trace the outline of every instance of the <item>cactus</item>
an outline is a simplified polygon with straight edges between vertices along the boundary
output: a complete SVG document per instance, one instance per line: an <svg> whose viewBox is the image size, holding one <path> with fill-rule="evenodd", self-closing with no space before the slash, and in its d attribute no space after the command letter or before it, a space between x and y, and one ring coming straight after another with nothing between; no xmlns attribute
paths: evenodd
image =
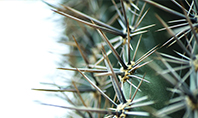
<svg viewBox="0 0 198 118"><path fill-rule="evenodd" d="M87 118L88 117L123 118L146 117L167 118L171 117L176 118L184 117L185 118L198 118L198 53L198 2L195 0L175 1L177 0L165 1L141 0L123 0L117 1L111 0L91 0L83 1L79 0L75 1L68 0L57 6L44 2L50 6L54 12L66 17L63 21L67 23L66 32L67 39L59 41L70 46L70 53L67 61L71 67L58 67L59 71L69 72L73 71L75 72L66 83L67 87L53 84L58 89L32 89L39 91L57 92L66 95L62 98L68 101L71 105L64 106L40 102L40 104L63 108L73 110L68 116L81 117ZM69 92L74 93L72 101L66 94Z"/></svg>

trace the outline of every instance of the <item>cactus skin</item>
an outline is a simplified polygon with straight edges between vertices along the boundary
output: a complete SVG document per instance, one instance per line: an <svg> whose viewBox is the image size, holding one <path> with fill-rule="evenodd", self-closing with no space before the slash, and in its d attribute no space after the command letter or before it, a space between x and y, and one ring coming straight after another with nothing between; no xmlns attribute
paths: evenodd
<svg viewBox="0 0 198 118"><path fill-rule="evenodd" d="M62 42L70 45L69 61L72 68L61 67L57 69L64 71L73 71L77 72L73 75L68 87L63 87L56 85L59 89L56 90L38 89L33 90L60 92L72 92L76 98L72 101L66 97L65 99L70 102L73 107L53 105L42 103L41 104L75 110L70 116L71 118L73 113L81 117L113 117L120 118L149 117L198 118L198 95L197 91L198 85L198 58L197 54L198 42L197 30L198 18L198 4L196 0L188 0L188 4L184 1L180 3L176 1L159 1L145 0L141 1L137 0L104 1L100 0L90 0L83 3L79 1L75 3L70 1L63 4L63 7L56 7L47 3L52 7L55 12L67 17L65 20L67 24L66 33L68 40ZM169 21L182 18L186 20L187 25L170 29L167 25L172 25ZM137 27L138 22L130 22L136 13L142 17L145 12L145 16ZM118 14L117 19L110 24L111 28L99 24L99 21L103 21L106 24L112 18ZM85 16L81 16L71 8L75 8L79 11L99 20L90 19ZM185 16L185 12L180 8L183 4L188 11L190 5L194 11L190 10L190 15ZM187 26L191 31L181 38L178 32L184 30ZM82 19L82 21L88 23L89 27L80 21L77 23L73 17ZM146 26L148 27L138 31L132 28L142 28ZM156 31L164 27L166 28L162 31ZM100 64L97 61L104 57ZM173 26L181 23L176 21ZM130 12L130 7L135 13ZM108 55L109 50L113 53ZM139 102L133 104L137 99ZM117 42L112 42L114 38ZM133 51L128 47L133 47ZM118 17L121 13L122 18ZM170 44L175 41L178 43ZM130 82L135 86L133 88ZM119 24L123 22L123 26ZM116 11L117 6L119 10ZM184 32L180 34L186 34ZM150 51L152 53L146 53ZM137 61L140 59L140 63ZM84 106L82 108L78 106ZM143 10L141 15L142 8Z"/></svg>

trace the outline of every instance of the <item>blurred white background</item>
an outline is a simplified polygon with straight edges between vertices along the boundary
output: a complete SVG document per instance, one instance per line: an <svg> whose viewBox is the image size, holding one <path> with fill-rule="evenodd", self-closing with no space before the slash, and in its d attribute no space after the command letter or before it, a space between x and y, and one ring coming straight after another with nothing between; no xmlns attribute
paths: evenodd
<svg viewBox="0 0 198 118"><path fill-rule="evenodd" d="M57 98L50 97L45 95L44 92L32 91L31 88L44 88L39 82L47 82L53 81L57 73L55 62L59 60L58 56L49 52L54 50L60 52L68 51L66 48L56 43L56 38L58 38L61 33L61 29L57 25L57 21L60 17L53 14L49 7L43 3L39 0L0 0L0 72L0 95L1 93L0 102L0 106L1 110L0 117L3 118L63 118L67 110L63 109L40 105L34 102L34 100L39 100L47 103L51 103L65 105L66 103ZM56 2L52 0L51 0L50 2Z"/></svg>

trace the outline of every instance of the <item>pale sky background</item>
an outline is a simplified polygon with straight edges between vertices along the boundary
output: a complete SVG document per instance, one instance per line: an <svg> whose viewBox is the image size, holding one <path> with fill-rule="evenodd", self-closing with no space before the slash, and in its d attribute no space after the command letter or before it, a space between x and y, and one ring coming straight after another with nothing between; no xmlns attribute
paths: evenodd
<svg viewBox="0 0 198 118"><path fill-rule="evenodd" d="M32 91L31 88L36 88L43 87L39 82L49 82L55 80L49 78L55 78L57 73L55 62L59 60L58 55L50 53L49 52L67 53L67 48L61 45L56 43L56 38L58 38L61 33L61 28L57 26L58 22L53 22L61 17L57 16L52 16L53 12L43 3L39 0L0 0L0 72L0 95L1 93L0 102L0 106L1 110L0 117L3 118L63 118L67 110L63 109L39 105L32 101L39 100L48 103L52 103L61 105L65 105L66 103L57 98L52 98L47 96L42 92ZM53 0L49 2L54 2Z"/></svg>

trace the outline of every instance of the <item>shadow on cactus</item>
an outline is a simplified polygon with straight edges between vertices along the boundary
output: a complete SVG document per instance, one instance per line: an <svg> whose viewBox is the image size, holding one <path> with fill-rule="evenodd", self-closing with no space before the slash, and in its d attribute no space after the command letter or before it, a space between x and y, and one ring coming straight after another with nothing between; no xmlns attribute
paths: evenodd
<svg viewBox="0 0 198 118"><path fill-rule="evenodd" d="M196 35L196 34L198 30L198 10L197 1L195 0L189 1L185 1L185 5L189 8L185 8L184 3L180 1L180 2L175 1L177 0L172 0L173 3L177 5L177 7L182 8L180 9L184 12L182 13L179 12L162 5L159 4L153 1L149 0L144 0L147 2L163 10L168 12L181 18L182 19L173 20L168 22L169 24L176 23L175 25L169 26L170 29L174 29L174 32L176 32L175 36L177 36L179 40L180 39L186 36L190 33L191 34ZM163 46L170 42L172 43L168 45L170 46L175 42L177 41L173 39L175 38L173 37L167 41ZM167 28L163 28L158 30L159 31L165 30ZM198 41L197 37L194 37L197 42L198 42ZM193 37L189 38L192 40Z"/></svg>
<svg viewBox="0 0 198 118"><path fill-rule="evenodd" d="M198 44L197 25L198 21L197 19L198 5L196 0L189 1L185 1L186 5L187 3L188 8L185 8L183 3L180 4L174 0L172 2L182 9L183 13L180 13L152 1L146 0L145 1L164 10L169 12L182 18L182 19L169 22L167 23L171 23L175 22L178 23L177 25L169 26L157 15L156 16L165 28L159 30L163 30L166 29L172 37L171 39L170 39L165 43L162 45L164 46L171 42L170 46L176 42L183 50L184 51L180 52L175 51L178 57L162 53L158 53L158 60L159 58L166 67L168 69L158 72L162 76L173 85L174 88L169 89L167 89L173 93L173 98L169 100L169 105L160 110L155 111L155 116L158 117L170 117L167 115L170 115L176 113L181 110L185 110L184 114L181 114L183 118L197 118L198 116L198 91L197 93L198 87L198 72L197 68L198 62L197 64L198 58L197 54ZM171 29L176 28L176 31ZM181 23L184 22L186 23Z"/></svg>

